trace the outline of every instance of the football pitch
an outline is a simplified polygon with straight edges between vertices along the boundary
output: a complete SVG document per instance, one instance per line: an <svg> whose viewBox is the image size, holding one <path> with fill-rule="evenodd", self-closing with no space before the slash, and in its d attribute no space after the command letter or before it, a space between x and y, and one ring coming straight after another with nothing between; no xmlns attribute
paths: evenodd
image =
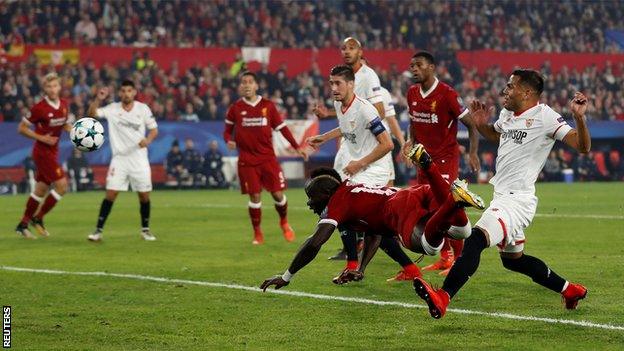
<svg viewBox="0 0 624 351"><path fill-rule="evenodd" d="M276 213L269 195L263 194L263 223L266 245L251 246L252 234L247 212L247 199L235 191L157 191L153 193L151 227L159 241L146 243L139 238L140 219L136 194L120 194L107 222L102 243L89 243L85 237L93 231L103 192L68 194L45 219L52 237L28 241L12 232L23 210L26 196L0 197L0 303L12 307L12 348L18 350L105 350L116 349L169 350L239 350L243 349L316 350L340 349L357 350L427 349L432 350L480 349L553 350L624 349L624 183L582 183L576 184L538 184L538 214L527 231L526 252L544 259L551 268L564 277L587 286L590 292L575 311L565 311L558 295L503 267L494 248L483 252L480 269L454 299L446 316L439 321L431 318L409 283L387 283L400 268L380 251L372 261L362 282L336 287L330 280L344 265L326 259L340 247L337 231L312 263L297 274L281 294L262 293L255 289L263 280L286 269L299 245L314 229L317 218L306 207L302 189L289 189L289 219L298 236L295 244L283 241ZM492 187L484 185L471 187L489 202ZM426 271L425 278L441 286L442 277ZM473 224L478 217L477 211L469 211ZM426 258L420 265L431 263L435 258Z"/></svg>

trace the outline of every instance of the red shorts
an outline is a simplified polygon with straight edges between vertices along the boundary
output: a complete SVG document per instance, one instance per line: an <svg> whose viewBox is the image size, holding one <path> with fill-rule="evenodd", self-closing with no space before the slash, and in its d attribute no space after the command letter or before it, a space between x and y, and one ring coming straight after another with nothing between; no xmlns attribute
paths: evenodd
<svg viewBox="0 0 624 351"><path fill-rule="evenodd" d="M442 176L449 184L458 178L459 168L459 158L445 158L443 159L433 160ZM427 184L429 183L428 179L423 172L417 172L416 183L419 184ZM412 182L409 183L412 185Z"/></svg>
<svg viewBox="0 0 624 351"><path fill-rule="evenodd" d="M49 185L65 177L64 172L62 168L59 164L57 154L53 153L33 151L33 160L35 164L36 168L35 179L38 182L42 182Z"/></svg>
<svg viewBox="0 0 624 351"><path fill-rule="evenodd" d="M286 189L286 182L281 168L277 160L271 160L258 165L244 165L238 164L238 175L240 182L242 194L256 194L261 192L263 188L270 192L276 192Z"/></svg>

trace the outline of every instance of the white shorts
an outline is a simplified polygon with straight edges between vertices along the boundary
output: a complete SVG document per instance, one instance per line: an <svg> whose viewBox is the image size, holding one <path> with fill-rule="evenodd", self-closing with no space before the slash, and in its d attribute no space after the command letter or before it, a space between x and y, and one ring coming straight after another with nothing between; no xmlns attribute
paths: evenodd
<svg viewBox="0 0 624 351"><path fill-rule="evenodd" d="M133 191L142 192L152 192L151 169L147 158L139 160L133 157L113 156L108 170L106 182L106 190L127 191L129 184Z"/></svg>
<svg viewBox="0 0 624 351"><path fill-rule="evenodd" d="M503 193L495 192L494 197L489 206L483 213L481 217L474 226L485 230L489 236L490 247L497 246L501 252L505 252L514 253L523 251L524 247L525 239L524 229L531 223L536 211L538 200L534 194L530 193L521 194L512 192L507 192Z"/></svg>
<svg viewBox="0 0 624 351"><path fill-rule="evenodd" d="M354 177L349 177L341 171L347 166L351 159L347 148L341 146L336 154L334 162L334 168L340 175L343 181L349 179L353 182L373 186L386 186L390 180L394 180L395 177L391 154L389 153L379 160L353 176Z"/></svg>

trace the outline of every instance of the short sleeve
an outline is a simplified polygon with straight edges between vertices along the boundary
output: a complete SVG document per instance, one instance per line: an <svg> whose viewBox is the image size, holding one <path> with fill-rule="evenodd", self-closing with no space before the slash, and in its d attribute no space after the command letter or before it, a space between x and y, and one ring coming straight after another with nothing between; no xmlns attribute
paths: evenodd
<svg viewBox="0 0 624 351"><path fill-rule="evenodd" d="M107 119L112 114L113 110L113 103L112 103L100 108L97 108L96 111L96 117L98 118Z"/></svg>
<svg viewBox="0 0 624 351"><path fill-rule="evenodd" d="M364 104L364 107L362 109L362 114L365 118L366 124L366 128L368 129L376 136L382 133L386 130L383 124L378 112L376 108L370 104Z"/></svg>
<svg viewBox="0 0 624 351"><path fill-rule="evenodd" d="M383 103L383 100L380 81L376 73L371 69L371 73L367 82L366 92L366 96L364 98L368 100L371 104L375 104L381 102Z"/></svg>
<svg viewBox="0 0 624 351"><path fill-rule="evenodd" d="M235 123L234 109L234 105L233 105L228 108L228 109L225 120L225 123L229 125L234 125Z"/></svg>
<svg viewBox="0 0 624 351"><path fill-rule="evenodd" d="M447 101L450 115L454 118L460 119L467 115L469 111L465 105L462 99L455 90L451 89L447 92L446 97Z"/></svg>
<svg viewBox="0 0 624 351"><path fill-rule="evenodd" d="M42 115L38 107L38 105L36 105L31 108L29 116L25 116L24 115L23 120L27 122L27 124L34 124L38 123L41 119Z"/></svg>
<svg viewBox="0 0 624 351"><path fill-rule="evenodd" d="M495 122L493 125L494 128L496 132L501 133L503 133L502 125L505 117L505 110L501 110L499 117Z"/></svg>
<svg viewBox="0 0 624 351"><path fill-rule="evenodd" d="M572 128L567 123L562 116L554 111L550 110L545 114L544 119L544 133L548 137L557 140L562 140Z"/></svg>
<svg viewBox="0 0 624 351"><path fill-rule="evenodd" d="M147 129L152 130L150 129L155 129L159 126L158 125L154 116L149 106L145 105L144 106L144 111L145 111L143 115L144 123Z"/></svg>
<svg viewBox="0 0 624 351"><path fill-rule="evenodd" d="M337 227L339 224L344 223L347 219L347 213L349 206L348 202L346 200L346 192L338 190L332 197L329 202L327 206L321 215L318 223L320 224L324 223L331 224Z"/></svg>

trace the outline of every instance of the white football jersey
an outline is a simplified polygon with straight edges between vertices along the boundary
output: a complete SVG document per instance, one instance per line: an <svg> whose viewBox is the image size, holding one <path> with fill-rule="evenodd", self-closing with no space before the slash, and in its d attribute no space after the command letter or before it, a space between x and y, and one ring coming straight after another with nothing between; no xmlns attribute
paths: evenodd
<svg viewBox="0 0 624 351"><path fill-rule="evenodd" d="M379 78L375 71L371 68L365 65L362 65L355 74L354 91L356 95L367 100L372 104L382 102L381 87Z"/></svg>
<svg viewBox="0 0 624 351"><path fill-rule="evenodd" d="M564 121L563 117L545 104L539 104L516 116L511 111L504 109L500 113L499 118L494 124L494 128L497 132L501 133L496 161L496 174L490 181L496 192L505 192L512 191L522 193L535 193L534 185L556 140L562 140L572 128Z"/></svg>
<svg viewBox="0 0 624 351"><path fill-rule="evenodd" d="M358 160L366 156L371 153L373 149L379 145L376 136L370 128L372 123L380 119L377 109L368 101L355 95L350 105L345 108L344 113L342 109L342 103L338 101L334 102L340 129L343 137L343 142L341 147L346 147L348 151L350 160ZM370 168L375 168L380 167L387 168L387 161L382 158L367 166Z"/></svg>
<svg viewBox="0 0 624 351"><path fill-rule="evenodd" d="M121 102L116 102L97 109L97 117L107 119L108 121L108 130L110 137L110 142L113 156L134 156L147 159L147 148L139 148L139 142L146 137L146 129L153 129L157 128L157 123L150 109L146 104L134 100L132 111L126 111L122 106Z"/></svg>

